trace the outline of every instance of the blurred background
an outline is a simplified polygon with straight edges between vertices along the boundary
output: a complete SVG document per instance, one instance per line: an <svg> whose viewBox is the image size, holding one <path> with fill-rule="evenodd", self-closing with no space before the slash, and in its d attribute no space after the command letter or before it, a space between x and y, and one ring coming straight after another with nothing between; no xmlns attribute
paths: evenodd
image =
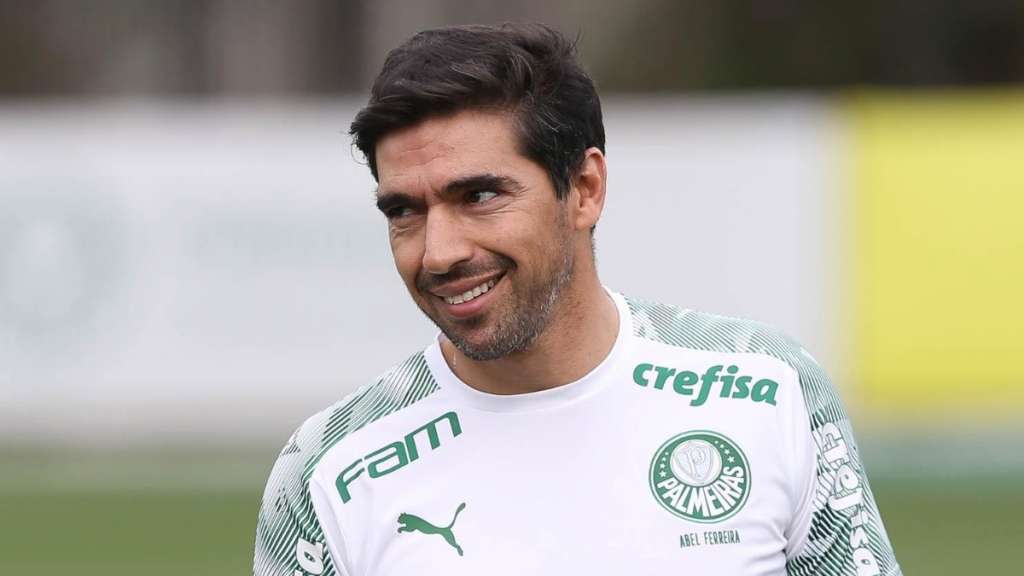
<svg viewBox="0 0 1024 576"><path fill-rule="evenodd" d="M264 482L280 447L303 419L427 344L435 330L412 305L392 268L384 222L372 207L373 182L345 133L387 51L419 29L457 23L538 20L577 38L582 59L597 82L605 106L610 177L609 201L596 237L602 280L624 294L773 323L802 341L834 377L850 412L893 545L907 574L1013 573L1024 508L1024 366L1024 5L1016 0L810 2L467 0L298 1L240 0L0 0L0 519L0 574L220 574L249 572L256 516Z"/></svg>

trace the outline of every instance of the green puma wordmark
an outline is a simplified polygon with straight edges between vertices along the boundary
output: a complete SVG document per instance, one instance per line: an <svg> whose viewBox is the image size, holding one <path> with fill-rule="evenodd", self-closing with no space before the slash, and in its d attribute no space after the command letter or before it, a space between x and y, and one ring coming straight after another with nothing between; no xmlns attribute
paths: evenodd
<svg viewBox="0 0 1024 576"><path fill-rule="evenodd" d="M442 536L446 542L454 548L460 556L463 556L463 549L458 545L452 532L452 528L459 514L467 505L463 502L458 507L451 522L446 527L438 527L423 519L415 515L406 513L400 514L398 520L399 524L398 533L418 531L427 534L438 534Z"/></svg>

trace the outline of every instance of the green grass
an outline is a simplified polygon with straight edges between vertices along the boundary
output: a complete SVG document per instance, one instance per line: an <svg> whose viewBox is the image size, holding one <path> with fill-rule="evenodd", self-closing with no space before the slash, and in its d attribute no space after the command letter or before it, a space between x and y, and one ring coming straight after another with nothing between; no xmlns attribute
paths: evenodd
<svg viewBox="0 0 1024 576"><path fill-rule="evenodd" d="M67 575L125 575L244 574L251 570L252 543L259 495L256 490L231 492L171 492L107 493L97 492L25 493L0 497L0 518L4 519L0 535L0 574Z"/></svg>
<svg viewBox="0 0 1024 576"><path fill-rule="evenodd" d="M979 575L1019 573L1018 547L1024 544L1024 524L1020 523L1024 509L1024 478L1002 478L922 480L901 479L897 481L876 479L871 482L892 543L905 574L950 575L975 574Z"/></svg>
<svg viewBox="0 0 1024 576"><path fill-rule="evenodd" d="M193 462L186 458L160 458L164 465L142 478L132 478L130 484L145 488L129 490L104 484L94 471L110 466L55 468L52 462L43 467L50 472L74 469L80 471L61 482L31 481L30 467L12 465L12 459L0 459L0 469L8 483L0 483L0 574L100 576L242 574L250 573L255 522L263 480L273 456L260 456L252 468L214 458ZM980 574L1015 573L1017 547L1024 543L1024 529L1018 518L1024 510L1024 498L1020 478L927 480L875 478L871 481L899 560L907 575ZM225 475L230 467L236 478L249 477L248 483L212 481ZM160 482L170 474L188 487L174 488L172 482Z"/></svg>
<svg viewBox="0 0 1024 576"><path fill-rule="evenodd" d="M264 453L202 453L191 449L151 453L67 452L27 450L0 452L0 576L20 574L75 576L251 574L254 529L264 482L276 455L272 450Z"/></svg>

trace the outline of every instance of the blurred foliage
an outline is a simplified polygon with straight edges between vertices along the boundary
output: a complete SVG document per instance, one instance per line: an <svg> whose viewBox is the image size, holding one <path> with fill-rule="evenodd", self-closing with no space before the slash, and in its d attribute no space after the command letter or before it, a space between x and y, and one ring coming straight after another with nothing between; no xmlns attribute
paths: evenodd
<svg viewBox="0 0 1024 576"><path fill-rule="evenodd" d="M1024 3L1014 0L980 0L973 2L935 2L931 0L882 1L874 0L819 2L808 0L778 0L711 2L696 0L650 0L610 38L593 32L592 44L607 44L614 47L609 58L591 63L596 77L604 89L639 91L668 91L692 89L751 89L805 87L819 88L869 84L894 86L963 85L1021 82L1024 78Z"/></svg>
<svg viewBox="0 0 1024 576"><path fill-rule="evenodd" d="M628 3L586 0L345 0L298 0L291 2L212 0L93 0L87 3L64 0L0 0L0 95L225 94L317 94L366 91L386 52L418 29L470 22L495 23L508 20L539 20L581 38L583 58L604 91L658 91L842 86L864 84L913 86L1004 83L1024 81L1024 3L1019 0L978 0L967 2L852 0L817 2L810 0L707 1L703 0L637 0Z"/></svg>

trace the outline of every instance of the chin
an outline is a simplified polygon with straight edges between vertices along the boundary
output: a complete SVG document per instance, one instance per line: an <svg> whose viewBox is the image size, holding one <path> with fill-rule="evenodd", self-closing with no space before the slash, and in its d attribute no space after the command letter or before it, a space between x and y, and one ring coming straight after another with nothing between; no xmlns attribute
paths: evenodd
<svg viewBox="0 0 1024 576"><path fill-rule="evenodd" d="M471 330L449 330L442 330L451 343L466 357L476 361L494 360L507 356L508 352L504 350L505 346L495 338L493 334L481 333Z"/></svg>

